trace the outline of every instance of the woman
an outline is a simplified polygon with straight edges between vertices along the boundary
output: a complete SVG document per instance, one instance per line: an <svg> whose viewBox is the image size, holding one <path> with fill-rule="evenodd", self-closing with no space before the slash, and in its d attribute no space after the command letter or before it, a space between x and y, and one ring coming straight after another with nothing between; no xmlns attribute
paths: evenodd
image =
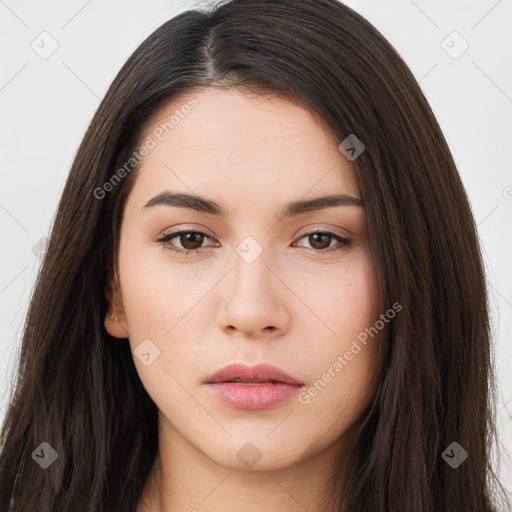
<svg viewBox="0 0 512 512"><path fill-rule="evenodd" d="M49 246L26 321L17 384L3 425L0 464L0 510L78 511L279 510L358 511L496 511L498 483L493 477L488 454L495 434L487 295L476 231L467 198L441 130L411 72L387 41L362 17L338 1L233 0L206 11L187 11L164 24L135 51L115 79L92 121L77 154L59 206Z"/></svg>

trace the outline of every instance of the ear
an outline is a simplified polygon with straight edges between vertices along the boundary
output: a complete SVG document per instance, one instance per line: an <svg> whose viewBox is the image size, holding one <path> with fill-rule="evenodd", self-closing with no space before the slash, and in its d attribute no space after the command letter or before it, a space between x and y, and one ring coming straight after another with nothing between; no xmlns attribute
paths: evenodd
<svg viewBox="0 0 512 512"><path fill-rule="evenodd" d="M122 339L128 338L129 333L124 310L117 272L115 271L108 279L105 288L105 294L108 306L107 312L104 323L105 328L111 336Z"/></svg>

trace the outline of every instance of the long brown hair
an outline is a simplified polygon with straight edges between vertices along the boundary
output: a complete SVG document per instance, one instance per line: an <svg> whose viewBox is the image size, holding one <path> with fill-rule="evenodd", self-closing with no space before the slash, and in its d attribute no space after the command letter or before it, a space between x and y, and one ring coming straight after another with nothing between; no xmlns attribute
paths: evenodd
<svg viewBox="0 0 512 512"><path fill-rule="evenodd" d="M470 207L444 136L419 86L401 57L375 28L354 11L336 0L231 0L208 9L187 11L166 22L144 41L123 66L100 105L77 152L56 215L47 252L34 290L24 328L18 371L1 434L0 479L0 511L6 511L10 503L18 512L103 512L134 511L158 449L157 410L138 377L129 346L111 338L102 325L108 307L104 289L112 269L123 206L137 171L136 164L115 181L111 178L140 145L143 126L153 112L175 98L208 86L249 87L257 91L270 91L300 102L321 118L340 142L353 133L365 144L365 151L354 161L366 207L372 256L382 306L398 302L403 306L386 333L383 372L375 399L364 415L349 482L338 482L337 510L421 512L494 511L500 487L490 466L490 451L495 438L494 397L487 292L477 234ZM456 468L450 467L442 453L455 441L470 456ZM55 450L57 459L44 471L35 461L34 451L52 453L43 441Z"/></svg>

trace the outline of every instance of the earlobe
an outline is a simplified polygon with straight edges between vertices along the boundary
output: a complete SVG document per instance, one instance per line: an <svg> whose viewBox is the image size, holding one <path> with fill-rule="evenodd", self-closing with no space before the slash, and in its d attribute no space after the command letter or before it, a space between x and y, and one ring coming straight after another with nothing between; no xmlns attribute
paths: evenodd
<svg viewBox="0 0 512 512"><path fill-rule="evenodd" d="M120 294L117 276L114 274L109 277L108 282L105 288L105 294L108 306L108 309L105 317L104 326L107 332L114 337L123 339L128 338L129 334L122 304L122 298Z"/></svg>
<svg viewBox="0 0 512 512"><path fill-rule="evenodd" d="M129 333L127 328L125 322L121 322L119 318L117 318L115 314L108 311L105 318L104 325L105 329L110 335L117 338L124 339L129 337Z"/></svg>

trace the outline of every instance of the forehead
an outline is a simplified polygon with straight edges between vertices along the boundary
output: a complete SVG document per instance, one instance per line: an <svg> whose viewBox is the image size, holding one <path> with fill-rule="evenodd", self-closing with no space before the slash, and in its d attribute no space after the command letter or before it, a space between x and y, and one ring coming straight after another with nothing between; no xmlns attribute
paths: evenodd
<svg viewBox="0 0 512 512"><path fill-rule="evenodd" d="M225 204L249 201L253 204L258 198L275 203L281 203L311 194L342 193L360 197L359 185L353 164L340 153L337 142L321 121L307 109L295 102L280 96L250 94L234 88L207 87L177 97L154 113L147 123L139 140L151 148L142 161L132 193L146 197L167 189L197 192L210 197L216 197Z"/></svg>

